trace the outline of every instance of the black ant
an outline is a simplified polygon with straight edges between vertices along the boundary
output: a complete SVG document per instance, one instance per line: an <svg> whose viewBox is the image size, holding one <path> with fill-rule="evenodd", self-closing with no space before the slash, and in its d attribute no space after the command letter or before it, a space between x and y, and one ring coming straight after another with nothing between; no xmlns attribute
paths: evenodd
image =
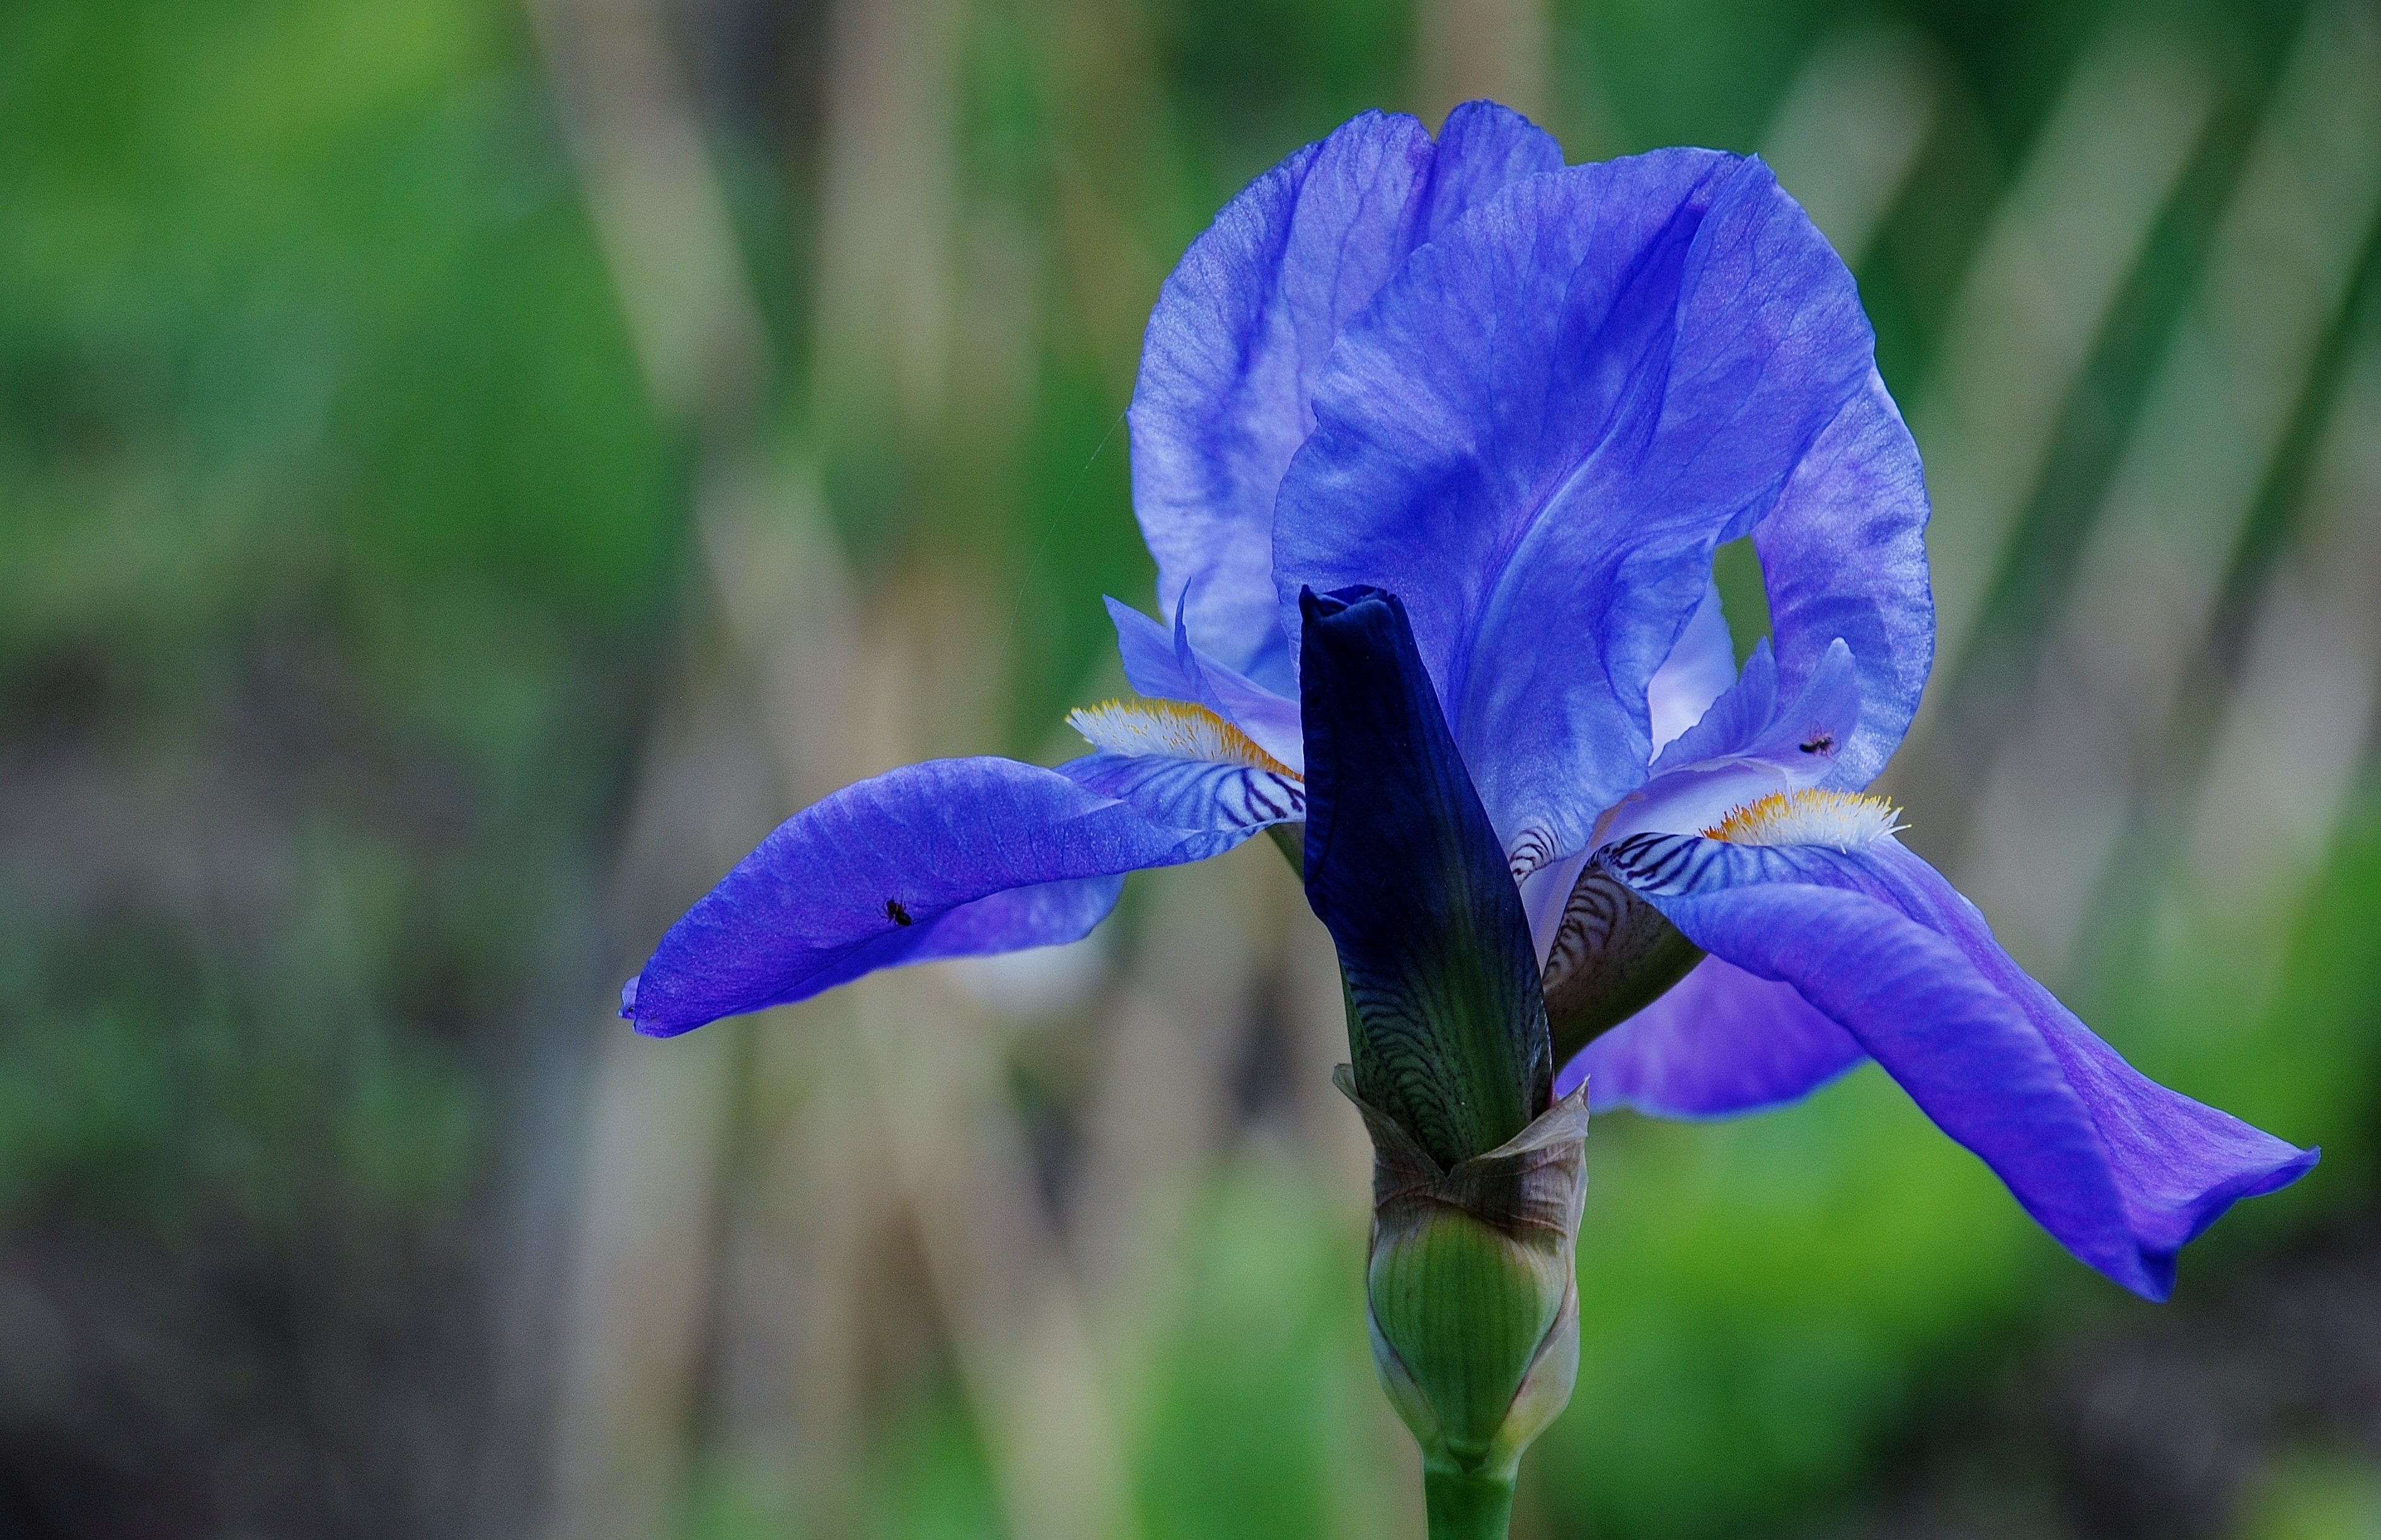
<svg viewBox="0 0 2381 1540"><path fill-rule="evenodd" d="M906 927L910 926L915 922L903 904L896 898L888 898L885 905L885 911L887 918L899 926Z"/></svg>
<svg viewBox="0 0 2381 1540"><path fill-rule="evenodd" d="M1828 733L1820 733L1799 745L1801 752L1810 755L1829 752L1835 744L1833 735Z"/></svg>

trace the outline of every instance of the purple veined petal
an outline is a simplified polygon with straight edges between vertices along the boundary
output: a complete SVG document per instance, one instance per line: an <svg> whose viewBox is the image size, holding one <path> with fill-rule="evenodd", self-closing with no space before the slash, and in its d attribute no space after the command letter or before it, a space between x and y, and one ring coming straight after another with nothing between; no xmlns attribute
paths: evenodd
<svg viewBox="0 0 2381 1540"><path fill-rule="evenodd" d="M1458 221L1512 184L1531 177L1563 168L1560 144L1519 112L1492 101L1481 99L1463 103L1450 111L1442 124L1428 177L1416 203L1414 245L1434 241Z"/></svg>
<svg viewBox="0 0 2381 1540"><path fill-rule="evenodd" d="M1167 828L1243 837L1274 824L1302 821L1306 811L1305 788L1300 779L1248 764L1157 755L1099 752L1058 765L1056 772L1092 791L1127 803L1146 819Z"/></svg>
<svg viewBox="0 0 2381 1540"><path fill-rule="evenodd" d="M1624 798L1597 825L1598 843L1617 843L1642 832L1694 833L1717 825L1731 812L1770 795L1822 785L1835 771L1838 747L1850 739L1862 716L1857 668L1849 649L1838 641L1822 657L1793 701L1778 705L1775 666L1764 643L1757 646L1739 683L1660 757L1646 786Z"/></svg>
<svg viewBox="0 0 2381 1540"><path fill-rule="evenodd" d="M1874 372L1873 339L1849 272L1764 165L1713 152L1674 149L1516 182L1418 251L1340 338L1314 388L1315 429L1286 473L1276 511L1275 572L1286 629L1294 638L1296 592L1369 582L1400 593L1480 791L1519 872L1584 847L1597 815L1642 781L1652 749L1646 688L1704 599L1713 551L1770 511Z"/></svg>
<svg viewBox="0 0 2381 1540"><path fill-rule="evenodd" d="M1875 864L1890 884L1897 904L1949 937L1985 977L2019 1004L2044 1036L2106 1141L2136 1223L2152 1244L2170 1253L2205 1230L2235 1201L2287 1186L2316 1163L2318 1151L2299 1148L2144 1077L2013 960L1996 942L1981 911L1930 865L1894 840L1877 848Z"/></svg>
<svg viewBox="0 0 2381 1540"><path fill-rule="evenodd" d="M1368 113L1292 155L1241 191L1188 251L1164 287L1150 321L1129 418L1135 509L1158 568L1161 615L1188 605L1190 634L1205 654L1278 692L1294 691L1292 659L1276 613L1271 533L1276 488L1292 455L1311 429L1313 381L1339 333L1417 246L1511 180L1560 166L1559 146L1515 113L1478 102L1451 113L1436 144L1415 118Z"/></svg>
<svg viewBox="0 0 2381 1540"><path fill-rule="evenodd" d="M1520 877L1519 886L1536 958L1542 969L1546 964L1569 900L1592 851L1582 850L1539 867Z"/></svg>
<svg viewBox="0 0 2381 1540"><path fill-rule="evenodd" d="M1656 755L1689 728L1707 717L1716 702L1741 694L1730 634L1716 583L1707 583L1703 601L1648 687L1648 700ZM1545 962L1569 896L1591 852L1583 849L1525 874L1520 883L1536 954L1542 966ZM1764 642L1747 666L1768 669L1765 678L1775 680ZM1757 704L1762 722L1766 722L1774 708L1774 690Z"/></svg>
<svg viewBox="0 0 2381 1540"><path fill-rule="evenodd" d="M1685 766L1737 753L1768 729L1777 717L1779 695L1776 660L1767 637L1756 642L1739 677L1703 713L1655 757L1650 771L1654 778Z"/></svg>
<svg viewBox="0 0 2381 1540"><path fill-rule="evenodd" d="M1189 639L1186 610L1178 609L1174 645L1179 669L1192 681L1200 702L1235 724L1271 756L1297 773L1304 772L1304 744L1300 705L1296 700L1285 697L1201 654Z"/></svg>
<svg viewBox="0 0 2381 1540"><path fill-rule="evenodd" d="M1806 1003L1791 985L1757 977L1716 957L1707 957L1668 993L1575 1055L1555 1082L1557 1097L1587 1079L1593 1107L1627 1106L1650 1116L1686 1119L1717 1118L1755 1112L1798 1100L1863 1062L1867 1056L1849 1033Z"/></svg>
<svg viewBox="0 0 2381 1540"><path fill-rule="evenodd" d="M1051 770L995 758L970 758L910 765L841 789L786 821L667 932L646 967L623 991L622 1014L648 1035L671 1036L718 1019L805 998L878 969L934 959L1015 950L1080 939L1110 911L1126 872L1203 859L1239 844L1247 831L1213 832L1165 826Z"/></svg>
<svg viewBox="0 0 2381 1540"><path fill-rule="evenodd" d="M1862 717L1825 785L1852 791L1865 787L1880 773L1910 726L1932 666L1935 642L1934 610L1923 544L1929 505L1917 448L1880 377L1872 370L1865 385L1821 435L1770 512L1752 532L1762 563L1782 690L1797 691L1838 638L1849 644L1859 668Z"/></svg>
<svg viewBox="0 0 2381 1540"><path fill-rule="evenodd" d="M1128 681L1140 695L1153 699L1200 702L1199 685L1187 674L1169 630L1162 624L1112 596L1104 600L1116 632L1119 654Z"/></svg>
<svg viewBox="0 0 2381 1540"><path fill-rule="evenodd" d="M1738 677L1731 635L1716 581L1707 581L1703 599L1679 638L1649 683L1647 692L1653 751L1657 759L1667 745L1703 717L1713 703L1729 690Z"/></svg>
<svg viewBox="0 0 2381 1540"><path fill-rule="evenodd" d="M1203 704L1235 725L1263 750L1294 772L1302 771L1303 747L1298 703L1252 681L1199 653L1190 642L1182 612L1178 611L1176 629L1170 636L1161 624L1111 597L1106 601L1128 679L1142 697Z"/></svg>
<svg viewBox="0 0 2381 1540"><path fill-rule="evenodd" d="M2078 1258L2152 1300L2171 1292L2176 1252L2240 1199L2275 1191L2304 1174L2318 1157L2144 1078L2006 957L1974 910L1938 874L1888 836L1850 850L1817 845L1741 845L1686 837L1643 836L1600 857L1706 951L1758 976L1790 984L1808 1004L1842 1026L1948 1134L1984 1160L2033 1217Z"/></svg>

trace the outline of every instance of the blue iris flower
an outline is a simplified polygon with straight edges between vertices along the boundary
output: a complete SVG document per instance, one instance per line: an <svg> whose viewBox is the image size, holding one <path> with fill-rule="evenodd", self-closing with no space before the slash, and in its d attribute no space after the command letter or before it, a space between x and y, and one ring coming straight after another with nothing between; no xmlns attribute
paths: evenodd
<svg viewBox="0 0 2381 1540"><path fill-rule="evenodd" d="M1456 1045L1499 1067L1519 1100L1475 1107L1422 1087L1407 1124L1446 1162L1488 1147L1587 1076L1594 1104L1693 1118L1786 1104L1872 1057L2081 1260L2152 1299L2172 1289L2175 1253L2235 1201L2290 1183L2317 1157L2143 1078L2005 955L1976 910L1897 840L1894 810L1864 791L1906 732L1932 662L1934 620L1922 540L1928 507L1916 448L1874 367L1873 337L1846 267L1759 160L1681 148L1578 167L1517 114L1477 103L1455 111L1435 141L1412 118L1370 114L1290 156L1233 200L1166 283L1151 321L1130 417L1134 506L1159 572L1160 621L1110 601L1126 674L1142 698L1073 715L1093 752L1052 770L991 757L922 763L843 789L786 822L669 932L622 1002L640 1031L663 1035L813 994L884 966L1073 941L1109 912L1128 871L1209 858L1275 825L1304 823L1308 893L1338 941L1353 1004L1425 1024L1462 1014L1445 983L1508 1022ZM1773 629L1739 670L1711 575L1717 546L1749 534L1761 561ZM1396 1070L1372 1103L1427 1080Z"/></svg>

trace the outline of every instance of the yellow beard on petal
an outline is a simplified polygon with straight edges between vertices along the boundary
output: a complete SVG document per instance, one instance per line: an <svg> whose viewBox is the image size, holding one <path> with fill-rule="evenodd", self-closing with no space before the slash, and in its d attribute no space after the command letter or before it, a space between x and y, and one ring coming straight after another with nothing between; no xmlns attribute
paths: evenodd
<svg viewBox="0 0 2381 1540"><path fill-rule="evenodd" d="M1822 845L1847 851L1861 849L1904 827L1899 821L1899 810L1883 797L1815 789L1773 793L1732 811L1718 824L1701 830L1703 837L1748 845Z"/></svg>
<svg viewBox="0 0 2381 1540"><path fill-rule="evenodd" d="M1205 706L1172 701L1113 701L1070 712L1068 721L1095 749L1125 755L1170 757L1243 765L1298 779L1296 773L1263 750L1239 728Z"/></svg>

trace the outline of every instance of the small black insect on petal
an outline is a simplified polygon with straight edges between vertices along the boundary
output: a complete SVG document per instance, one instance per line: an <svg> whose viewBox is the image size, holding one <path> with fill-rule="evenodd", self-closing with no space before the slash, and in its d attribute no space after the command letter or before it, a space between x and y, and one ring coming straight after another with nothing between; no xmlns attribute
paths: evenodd
<svg viewBox="0 0 2381 1540"><path fill-rule="evenodd" d="M901 902L896 898L888 898L885 905L885 911L887 917L898 926L908 927L913 923L912 918Z"/></svg>
<svg viewBox="0 0 2381 1540"><path fill-rule="evenodd" d="M1818 754L1829 752L1835 744L1833 735L1829 733L1820 733L1799 744L1801 752L1809 754Z"/></svg>

